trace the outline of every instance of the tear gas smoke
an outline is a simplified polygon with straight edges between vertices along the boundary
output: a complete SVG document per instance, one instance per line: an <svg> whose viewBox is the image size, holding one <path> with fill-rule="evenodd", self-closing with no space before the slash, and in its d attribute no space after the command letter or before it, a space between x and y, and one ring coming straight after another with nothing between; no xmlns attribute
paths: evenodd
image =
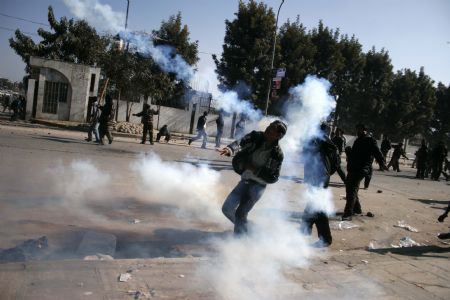
<svg viewBox="0 0 450 300"><path fill-rule="evenodd" d="M102 191L110 182L110 176L99 170L89 161L83 160L74 160L68 167L64 166L60 163L54 168L47 170L50 175L53 191L57 196L61 197L61 203L70 206L78 207L84 205L87 198L94 197L100 195Z"/></svg>
<svg viewBox="0 0 450 300"><path fill-rule="evenodd" d="M255 109L253 105L249 102L244 100L239 99L238 94L234 91L225 91L227 92L221 93L217 96L217 108L229 113L244 114L249 121L259 121L263 116L261 110Z"/></svg>
<svg viewBox="0 0 450 300"><path fill-rule="evenodd" d="M130 43L130 48L134 48L139 52L145 55L149 55L164 72L176 74L176 78L187 83L191 80L194 74L194 70L179 54L175 54L175 48L167 45L162 45L154 46L153 41L153 37L144 33L132 32L124 29L123 25L125 18L123 14L112 10L111 6L105 4L101 4L96 0L63 0L74 15L80 19L84 19L89 23L97 28L102 28L114 34L119 34L121 38Z"/></svg>
<svg viewBox="0 0 450 300"><path fill-rule="evenodd" d="M334 98L328 93L331 85L327 80L313 76L308 76L303 84L290 89L290 99L286 108L286 119L289 125L289 129L286 135L281 142L283 150L289 155L300 153L307 142L320 135L319 127L322 121L325 121L336 105Z"/></svg>
<svg viewBox="0 0 450 300"><path fill-rule="evenodd" d="M81 19L85 19L91 25L98 29L103 30L109 31L112 33L118 33L124 29L125 18L125 14L118 12L113 11L110 5L100 3L96 0L64 0L65 5L69 8L73 15Z"/></svg>
<svg viewBox="0 0 450 300"><path fill-rule="evenodd" d="M141 188L152 201L174 204L179 208L179 213L186 217L195 217L198 219L206 221L215 221L223 219L221 214L220 205L222 200L220 182L220 173L207 167L207 165L202 165L199 167L189 164L162 161L160 157L152 153L132 164L132 170L139 174L143 184Z"/></svg>
<svg viewBox="0 0 450 300"><path fill-rule="evenodd" d="M147 35L128 31L123 31L119 33L121 37L135 47L135 50L140 53L150 56L155 62L164 72L176 74L176 78L185 82L186 83L190 82L194 75L194 69L183 59L181 55L177 54L175 49L173 46L163 45L154 46L152 37Z"/></svg>

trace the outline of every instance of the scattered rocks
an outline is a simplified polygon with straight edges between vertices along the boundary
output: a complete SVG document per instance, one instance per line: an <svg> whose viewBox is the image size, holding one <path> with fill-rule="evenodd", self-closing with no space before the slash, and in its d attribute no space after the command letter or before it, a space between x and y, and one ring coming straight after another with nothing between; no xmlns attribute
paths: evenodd
<svg viewBox="0 0 450 300"><path fill-rule="evenodd" d="M377 193L382 193L384 191L380 190L377 190Z"/></svg>
<svg viewBox="0 0 450 300"><path fill-rule="evenodd" d="M120 273L119 280L121 282L127 282L130 278L131 280L131 274L129 273L122 273L121 275Z"/></svg>
<svg viewBox="0 0 450 300"><path fill-rule="evenodd" d="M371 212L367 212L366 216L368 217L372 217L372 218L376 216Z"/></svg>
<svg viewBox="0 0 450 300"><path fill-rule="evenodd" d="M115 124L114 129L115 131L124 133L141 135L143 131L143 126L142 124L138 124L126 122L119 122Z"/></svg>

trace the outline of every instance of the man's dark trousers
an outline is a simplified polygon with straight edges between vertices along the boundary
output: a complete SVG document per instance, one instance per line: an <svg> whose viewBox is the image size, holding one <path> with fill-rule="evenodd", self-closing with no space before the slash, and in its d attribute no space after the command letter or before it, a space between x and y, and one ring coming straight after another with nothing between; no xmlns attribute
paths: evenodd
<svg viewBox="0 0 450 300"><path fill-rule="evenodd" d="M365 178L365 173L349 172L346 179L346 205L344 211L344 216L351 216L355 213L358 214L362 212L361 206L359 200L358 194L360 183Z"/></svg>
<svg viewBox="0 0 450 300"><path fill-rule="evenodd" d="M144 123L143 126L143 130L142 143L144 143L146 142L146 138L147 134L149 135L149 139L151 144L153 144L153 123Z"/></svg>

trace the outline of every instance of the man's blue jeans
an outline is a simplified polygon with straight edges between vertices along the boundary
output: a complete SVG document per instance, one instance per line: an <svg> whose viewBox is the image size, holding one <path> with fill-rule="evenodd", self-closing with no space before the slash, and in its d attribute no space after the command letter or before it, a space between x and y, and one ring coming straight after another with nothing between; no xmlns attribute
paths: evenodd
<svg viewBox="0 0 450 300"><path fill-rule="evenodd" d="M225 201L222 207L222 211L227 218L235 225L234 230L235 234L247 233L247 217L249 212L261 197L266 187L266 185L261 184L251 180L241 180L238 184L228 196Z"/></svg>

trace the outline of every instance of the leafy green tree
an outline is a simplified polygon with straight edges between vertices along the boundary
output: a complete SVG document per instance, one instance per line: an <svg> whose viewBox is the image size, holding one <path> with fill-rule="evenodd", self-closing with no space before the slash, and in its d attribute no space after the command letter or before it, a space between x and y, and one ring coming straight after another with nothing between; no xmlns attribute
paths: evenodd
<svg viewBox="0 0 450 300"><path fill-rule="evenodd" d="M83 20L75 20L64 17L57 21L54 15L52 7L48 7L48 21L50 25L51 31L47 31L41 28L38 29L38 33L42 40L37 44L29 37L23 34L20 30L16 30L15 37L9 39L10 45L23 60L26 64L26 70L29 74L29 62L30 56L36 56L51 59L56 59L64 61L91 65L99 62L102 55L104 53L108 43L107 39L98 35L95 29Z"/></svg>
<svg viewBox="0 0 450 300"><path fill-rule="evenodd" d="M358 96L365 65L365 57L362 51L362 46L357 39L353 36L350 38L346 35L341 38L338 44L338 48L341 54L342 60L342 66L334 72L335 76L333 81L332 92L336 97L336 109L334 115L335 125L348 128L353 128L354 126L353 119L350 113L355 102L358 102Z"/></svg>
<svg viewBox="0 0 450 300"><path fill-rule="evenodd" d="M346 106L346 113L349 117L345 123L348 130L354 131L354 125L360 122L364 123L377 135L384 132L385 110L388 105L391 85L393 75L392 70L393 69L390 58L387 52L383 48L379 53L373 48L364 55L364 66L359 85L356 92L351 95L351 99Z"/></svg>
<svg viewBox="0 0 450 300"><path fill-rule="evenodd" d="M313 74L316 69L314 60L317 50L316 46L312 42L311 37L304 27L300 20L298 16L295 22L288 21L280 27L279 38L280 55L276 65L286 67L286 75L282 82L280 92L281 95L287 95L290 88L303 82L308 74Z"/></svg>
<svg viewBox="0 0 450 300"><path fill-rule="evenodd" d="M430 142L434 144L440 141L444 141L449 147L450 137L450 85L446 87L441 81L436 88L436 103L433 115L429 120L429 124L426 132L426 136Z"/></svg>
<svg viewBox="0 0 450 300"><path fill-rule="evenodd" d="M276 19L272 9L265 4L251 0L247 3L241 0L239 4L238 12L234 14L236 17L233 21L225 20L226 28L222 55L220 59L213 55L216 66L216 71L220 83L227 88L232 88L238 84L243 82L249 86L252 92L251 99L256 106L263 110L265 109L265 100L271 73L270 66Z"/></svg>
<svg viewBox="0 0 450 300"><path fill-rule="evenodd" d="M417 134L424 134L432 116L436 101L435 90L433 86L433 82L424 72L422 68L418 74L408 69L396 72L392 82L390 101L385 113L386 118L384 122L385 126L385 133L393 137L399 138L411 137Z"/></svg>

